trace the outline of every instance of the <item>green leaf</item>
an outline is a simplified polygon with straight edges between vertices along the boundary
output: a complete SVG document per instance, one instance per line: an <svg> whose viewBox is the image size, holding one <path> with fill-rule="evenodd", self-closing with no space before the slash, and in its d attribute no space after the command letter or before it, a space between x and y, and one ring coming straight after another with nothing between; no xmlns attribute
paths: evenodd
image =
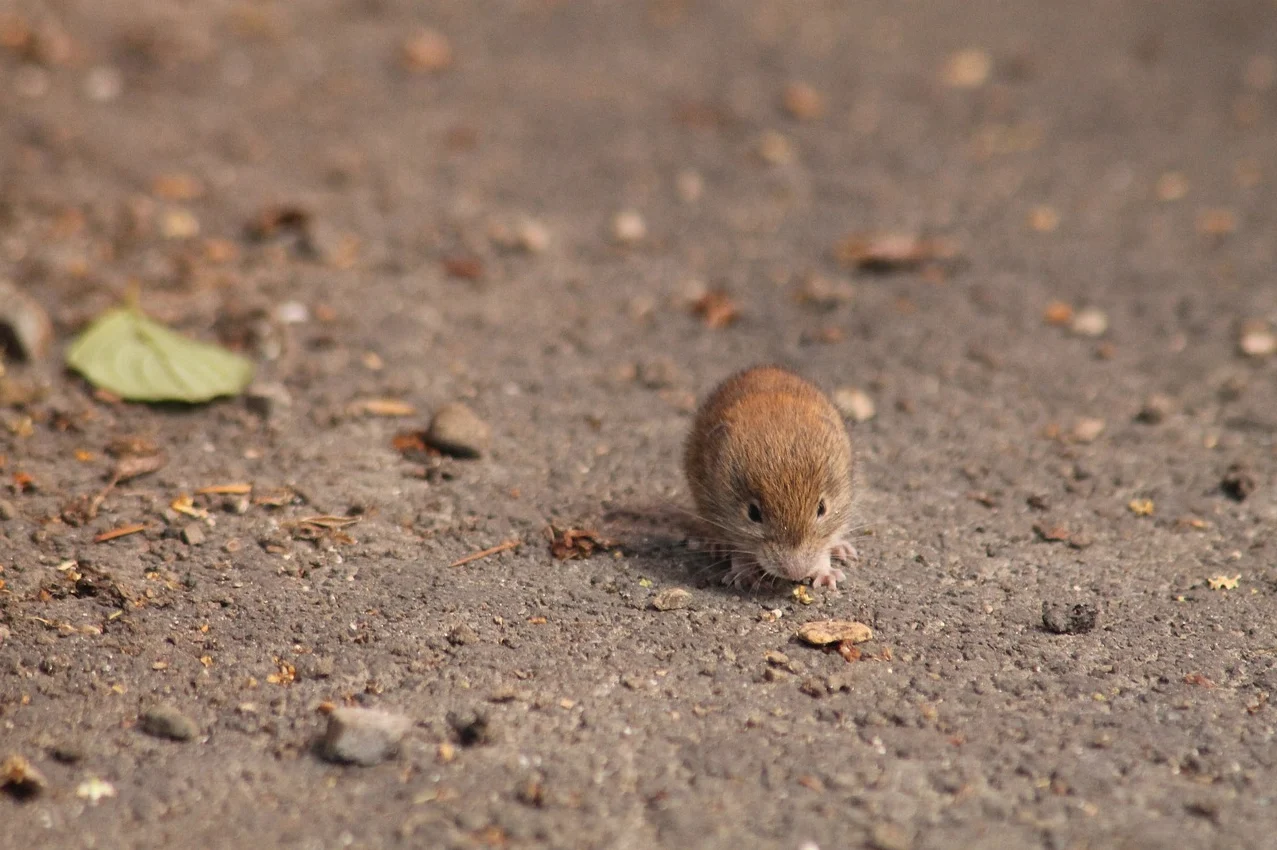
<svg viewBox="0 0 1277 850"><path fill-rule="evenodd" d="M191 340L149 319L135 308L116 308L102 315L68 348L66 359L69 366L79 372L95 386L109 391L127 400L150 402L175 401L194 403L240 393L253 377L253 364L248 359L218 346Z"/></svg>

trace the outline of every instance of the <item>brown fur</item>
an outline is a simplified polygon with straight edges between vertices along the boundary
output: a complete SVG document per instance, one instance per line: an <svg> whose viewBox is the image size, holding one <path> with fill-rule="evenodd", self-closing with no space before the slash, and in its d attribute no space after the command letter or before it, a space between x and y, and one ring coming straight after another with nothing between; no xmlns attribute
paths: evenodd
<svg viewBox="0 0 1277 850"><path fill-rule="evenodd" d="M776 366L750 368L727 379L708 397L697 414L685 448L684 466L698 514L712 539L729 553L747 553L768 573L778 575L775 563L812 560L841 542L851 521L853 457L851 442L841 416L823 391L795 374ZM759 523L748 518L751 500L759 505L764 521ZM826 504L825 516L817 517L817 506L823 497ZM792 574L794 568L785 568L785 578L803 578Z"/></svg>

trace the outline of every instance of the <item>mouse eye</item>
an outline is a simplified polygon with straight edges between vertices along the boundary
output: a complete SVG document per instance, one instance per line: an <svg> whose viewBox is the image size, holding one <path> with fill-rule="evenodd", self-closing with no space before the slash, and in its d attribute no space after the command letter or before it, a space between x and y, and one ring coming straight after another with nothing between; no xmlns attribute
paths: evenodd
<svg viewBox="0 0 1277 850"><path fill-rule="evenodd" d="M748 507L748 516L751 521L757 523L761 523L763 519L761 508L756 502L751 502Z"/></svg>
<svg viewBox="0 0 1277 850"><path fill-rule="evenodd" d="M822 517L826 514L827 510L826 503L823 498L818 502L817 515L818 518Z"/></svg>

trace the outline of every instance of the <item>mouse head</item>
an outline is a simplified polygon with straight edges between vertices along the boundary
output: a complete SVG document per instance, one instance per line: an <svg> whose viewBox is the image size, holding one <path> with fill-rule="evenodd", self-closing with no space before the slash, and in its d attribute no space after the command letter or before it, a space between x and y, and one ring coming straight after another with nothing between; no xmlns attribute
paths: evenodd
<svg viewBox="0 0 1277 850"><path fill-rule="evenodd" d="M713 500L706 519L715 525L733 549L752 555L764 573L796 582L829 569L831 549L848 527L852 508L850 454L844 431L840 428L826 435L819 433L786 434L777 431L760 440L757 433L741 432L724 440L717 469L721 477L715 484L720 497Z"/></svg>

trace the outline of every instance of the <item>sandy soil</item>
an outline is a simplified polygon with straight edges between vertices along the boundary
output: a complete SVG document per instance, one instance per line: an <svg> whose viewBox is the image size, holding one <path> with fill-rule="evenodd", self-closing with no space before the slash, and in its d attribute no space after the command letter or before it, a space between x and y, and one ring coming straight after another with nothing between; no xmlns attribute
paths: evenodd
<svg viewBox="0 0 1277 850"><path fill-rule="evenodd" d="M54 317L57 347L34 366L7 365L0 434L0 756L21 755L45 777L36 795L0 794L2 847L1052 848L1272 847L1277 568L1277 357L1245 357L1238 339L1277 320L1277 9L1272 2L648 2L320 0L185 3L11 0L0 28L0 267ZM828 389L861 389L877 413L852 427L861 466L862 560L838 592L728 591L681 537L679 453L694 401L732 370L763 359L791 365ZM279 398L182 408L114 404L59 367L61 347L135 281L152 316L249 353ZM316 754L325 703L383 708L413 721L397 756L373 767L335 766ZM491 449L478 461L432 457L395 440L449 401L467 402L492 429ZM877 232L925 238L957 255L875 272L851 263L846 237ZM856 662L794 641L803 621L859 619L876 631ZM109 490L92 515L122 440L153 442L167 464ZM621 546L579 561L552 558L546 527L595 529ZM165 704L197 725L185 743L147 734L138 718ZM304 213L305 230L252 239L245 229L273 204ZM1061 635L1043 627L1044 603L1057 621L1079 604L1097 620ZM654 595L677 586L692 592L687 608L653 610ZM715 290L738 315L695 313L697 298ZM398 399L416 412L396 419L359 403ZM521 546L453 568L453 561L510 539ZM250 494L194 495L201 487L251 483ZM359 519L343 529L298 522L320 514ZM137 522L144 531L97 544L95 535Z"/></svg>

